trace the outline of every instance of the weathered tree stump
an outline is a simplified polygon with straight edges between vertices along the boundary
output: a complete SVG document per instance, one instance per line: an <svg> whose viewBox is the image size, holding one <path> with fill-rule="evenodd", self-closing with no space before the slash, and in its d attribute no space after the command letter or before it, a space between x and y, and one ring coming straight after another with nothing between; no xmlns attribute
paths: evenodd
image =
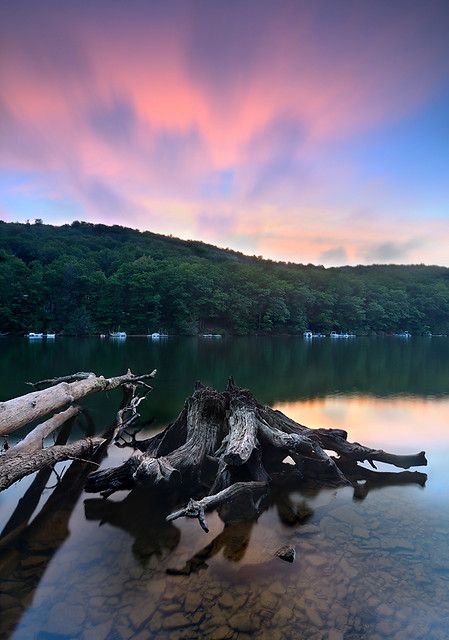
<svg viewBox="0 0 449 640"><path fill-rule="evenodd" d="M424 482L426 475L417 473L395 474L374 473L357 463L366 461L375 468L375 462L387 463L403 469L428 464L424 452L411 455L396 455L347 441L347 432L339 429L311 429L295 422L283 414L259 403L249 391L238 387L231 378L225 391L221 392L198 383L176 420L161 433L144 441L131 441L135 451L125 463L118 467L96 471L87 479L86 492L99 492L106 497L119 490L146 486L178 494L187 498L187 505L167 516L168 521L184 516L197 519L204 530L208 531L205 513L209 510L234 504L235 520L254 517L264 497L278 485L288 482L301 486L311 484L322 486L353 485L356 497L361 497L359 481L366 480L373 484L388 474L388 482ZM286 456L294 460L294 465L285 463Z"/></svg>

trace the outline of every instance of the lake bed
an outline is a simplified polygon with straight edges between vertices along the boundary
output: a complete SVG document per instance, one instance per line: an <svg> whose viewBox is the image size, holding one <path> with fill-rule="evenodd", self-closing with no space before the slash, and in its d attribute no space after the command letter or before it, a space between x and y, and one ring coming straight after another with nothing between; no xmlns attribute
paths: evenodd
<svg viewBox="0 0 449 640"><path fill-rule="evenodd" d="M57 465L68 469L58 485L55 476L44 478L34 511L14 540L0 548L0 629L2 637L52 639L246 638L307 638L319 640L448 638L449 622L449 466L449 340L376 338L334 343L327 339L309 343L299 338L237 338L214 342L177 338L155 343L140 337L117 343L108 340L57 338L54 343L30 343L21 338L1 339L1 399L28 392L24 382L85 369L112 376L130 368L137 374L157 368L159 373L142 415L153 433L174 419L197 379L223 389L230 374L260 399L305 425L347 428L350 440L397 453L411 453L425 449L429 461L426 485L370 486L363 500L354 500L352 488L316 491L296 489L276 496L257 522L224 523L216 512L208 516L210 532L206 535L195 521L166 522L167 506L162 498L145 491L119 492L107 501L83 492L84 479L91 470L80 462ZM88 430L100 433L113 420L121 396L116 392L84 400L90 419L75 426L74 433ZM19 499L37 487L36 477L27 478L0 494L0 527L7 536ZM111 447L101 467L116 465L126 458L129 450ZM295 547L297 556L291 565L273 555L284 543Z"/></svg>

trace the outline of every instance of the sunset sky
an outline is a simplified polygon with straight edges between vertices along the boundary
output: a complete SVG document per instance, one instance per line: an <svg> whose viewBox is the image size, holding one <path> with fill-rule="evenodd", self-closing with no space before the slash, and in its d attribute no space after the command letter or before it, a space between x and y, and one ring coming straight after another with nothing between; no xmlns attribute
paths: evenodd
<svg viewBox="0 0 449 640"><path fill-rule="evenodd" d="M331 265L383 262L449 264L449 2L445 0L296 0L291 2L258 0L153 1L149 0L5 0L0 7L0 220L19 221L39 217L54 225L79 220L117 224L204 241L271 258Z"/></svg>

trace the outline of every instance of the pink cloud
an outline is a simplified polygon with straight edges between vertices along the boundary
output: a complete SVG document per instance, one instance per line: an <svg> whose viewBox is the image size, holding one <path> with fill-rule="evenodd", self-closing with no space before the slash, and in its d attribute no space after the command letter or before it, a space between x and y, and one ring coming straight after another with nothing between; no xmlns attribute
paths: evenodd
<svg viewBox="0 0 449 640"><path fill-rule="evenodd" d="M31 3L25 13L12 10L1 35L7 52L1 67L1 103L5 118L0 168L53 176L55 190L80 205L88 218L115 221L189 237L198 236L271 256L318 261L321 256L347 256L349 261L365 260L373 246L381 247L398 225L383 221L378 232L367 217L351 222L351 228L341 231L354 207L353 196L356 169L349 163L330 163L326 155L333 144L410 115L437 94L449 71L449 61L439 5L429 11L417 4L404 11L384 3L378 10L365 3L342 3L340 12L333 13L334 3L277 3L219 4L127 5L94 2L88 10L44 1L38 12ZM236 175L232 194L217 193L206 204L200 187L214 175L232 168ZM386 217L389 207L366 191L360 195L361 205L378 206ZM410 231L410 239L422 230L419 224ZM430 221L430 229L440 230L439 223Z"/></svg>

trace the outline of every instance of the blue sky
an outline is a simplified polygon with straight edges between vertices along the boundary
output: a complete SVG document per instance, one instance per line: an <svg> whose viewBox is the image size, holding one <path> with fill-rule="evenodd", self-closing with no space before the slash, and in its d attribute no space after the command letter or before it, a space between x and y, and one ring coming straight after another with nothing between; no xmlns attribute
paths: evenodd
<svg viewBox="0 0 449 640"><path fill-rule="evenodd" d="M17 0L0 6L0 55L0 218L11 221L37 217L58 225L76 219L135 227L209 242L276 259L332 265L378 262L449 264L449 4L441 1L332 0L302 1L243 0L239 2L178 1L121 3L113 1L69 2Z"/></svg>

